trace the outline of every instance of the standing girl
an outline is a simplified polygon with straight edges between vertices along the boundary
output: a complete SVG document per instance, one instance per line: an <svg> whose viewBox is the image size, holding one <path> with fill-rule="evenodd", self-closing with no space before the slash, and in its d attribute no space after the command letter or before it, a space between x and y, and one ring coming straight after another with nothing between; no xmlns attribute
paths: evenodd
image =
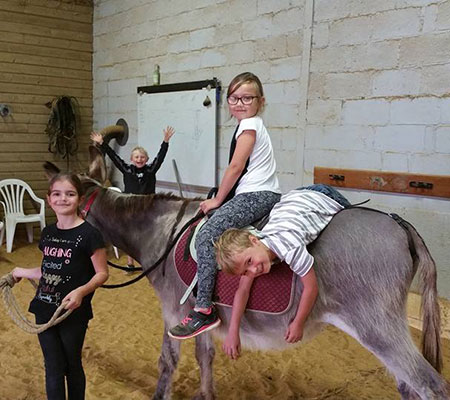
<svg viewBox="0 0 450 400"><path fill-rule="evenodd" d="M91 303L95 289L103 284L108 278L105 244L99 231L81 218L78 212L78 208L82 199L82 186L78 176L70 174L58 174L51 179L47 196L48 203L56 214L57 222L48 226L42 231L39 247L43 254L42 266L30 269L24 268L15 268L12 272L16 282L23 278L40 279L36 294L30 304L29 311L35 314L37 324L47 323L61 303L66 303L65 308L73 310L72 314L59 324L51 327L38 335L44 357L46 376L46 390L48 400L66 400L65 386L67 381L68 399L73 400L84 400L86 380L82 364L82 348L89 320L93 317Z"/></svg>
<svg viewBox="0 0 450 400"><path fill-rule="evenodd" d="M206 215L211 209L219 208L201 229L196 242L198 265L198 289L195 307L181 323L169 330L169 336L176 339L187 339L218 326L220 321L212 302L216 273L216 264L213 244L224 231L232 227L241 228L269 213L274 204L279 201L281 192L276 174L276 167L271 140L262 120L258 115L264 104L263 88L259 78L251 73L247 72L238 75L231 82L228 88L227 99L231 115L236 118L238 124L230 148L230 161L224 175L216 197L202 202L199 207Z"/></svg>

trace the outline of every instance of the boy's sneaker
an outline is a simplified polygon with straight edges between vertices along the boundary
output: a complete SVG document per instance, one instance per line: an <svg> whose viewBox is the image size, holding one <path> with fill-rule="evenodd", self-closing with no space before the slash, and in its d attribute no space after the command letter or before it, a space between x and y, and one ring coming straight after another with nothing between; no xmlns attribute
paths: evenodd
<svg viewBox="0 0 450 400"><path fill-rule="evenodd" d="M218 317L215 307L212 307L210 314L206 314L192 310L183 320L182 322L168 331L168 335L172 338L180 340L188 339L196 336L204 332L214 329L220 325L221 321Z"/></svg>

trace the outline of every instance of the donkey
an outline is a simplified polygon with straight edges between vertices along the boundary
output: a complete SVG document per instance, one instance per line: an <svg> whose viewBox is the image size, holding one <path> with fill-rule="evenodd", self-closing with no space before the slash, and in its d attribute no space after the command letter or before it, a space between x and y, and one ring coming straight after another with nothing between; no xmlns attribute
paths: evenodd
<svg viewBox="0 0 450 400"><path fill-rule="evenodd" d="M314 258L320 294L304 328L304 341L315 335L328 323L336 326L354 338L377 357L394 376L402 399L448 399L447 384L439 372L442 366L442 357L440 345L440 314L437 297L435 264L424 242L412 225L403 220L401 225L388 215L367 208L351 208L339 212L309 249ZM83 180L90 209L86 219L101 231L105 238L140 262L145 272L161 255L174 233L196 214L201 199L183 199L176 196L159 194L143 196L122 194L103 188L99 182L104 182L106 171L103 157L95 148L91 148L90 173ZM159 361L159 377L153 399L169 399L173 375L180 356L180 342L169 338L167 331L183 317L194 304L192 294L184 306L178 304L185 290L175 271L173 254L169 254L163 265L150 271L147 276L161 301L164 324L163 344ZM302 288L297 279L293 304L285 313L277 315L252 312L245 313L241 325L241 340L244 347L264 349L281 349L289 346L283 339L286 327L295 315ZM217 307L222 323L218 329L196 336L196 358L199 365L201 378L200 389L194 399L214 400L212 367L215 351L211 334L225 338L231 315L231 307ZM423 319L422 355L412 341L406 317L406 301L409 288L416 272L420 275ZM58 171L54 165L47 163L47 175L51 176Z"/></svg>

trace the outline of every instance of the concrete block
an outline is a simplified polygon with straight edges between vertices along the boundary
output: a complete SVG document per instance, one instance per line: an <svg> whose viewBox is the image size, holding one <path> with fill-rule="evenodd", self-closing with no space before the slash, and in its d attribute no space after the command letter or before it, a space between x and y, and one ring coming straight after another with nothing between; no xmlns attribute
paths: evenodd
<svg viewBox="0 0 450 400"><path fill-rule="evenodd" d="M330 73L326 75L324 94L327 98L338 99L358 99L368 97L370 97L372 80L372 72L369 71L365 72L337 73Z"/></svg>
<svg viewBox="0 0 450 400"><path fill-rule="evenodd" d="M450 58L450 48L449 44L450 40L450 32L444 32L435 34L404 38L400 42L400 46L399 67L401 68L411 66L421 66L440 64L446 64Z"/></svg>
<svg viewBox="0 0 450 400"><path fill-rule="evenodd" d="M190 44L190 33L186 32L183 33L171 35L167 38L167 51L170 53L180 53L189 51L191 47Z"/></svg>
<svg viewBox="0 0 450 400"><path fill-rule="evenodd" d="M410 172L416 173L427 174L446 175L450 175L450 154L440 154L433 153L429 154L414 154L410 155Z"/></svg>
<svg viewBox="0 0 450 400"><path fill-rule="evenodd" d="M314 17L315 21L325 21L338 19L342 19L348 17L352 14L351 11L354 6L353 2L346 0L315 0L314 5Z"/></svg>
<svg viewBox="0 0 450 400"><path fill-rule="evenodd" d="M383 171L407 172L408 172L408 155L399 153L391 152L383 152L381 155L381 167Z"/></svg>
<svg viewBox="0 0 450 400"><path fill-rule="evenodd" d="M275 37L271 37L264 39L260 39L255 41L255 60L267 60L283 58L287 57L287 44L285 36L277 36Z"/></svg>
<svg viewBox="0 0 450 400"><path fill-rule="evenodd" d="M382 71L375 74L373 80L373 96L390 96L413 95L420 93L421 83L421 70L391 70L389 71Z"/></svg>
<svg viewBox="0 0 450 400"><path fill-rule="evenodd" d="M214 50L203 50L201 53L201 60L200 65L202 68L209 67L222 66L226 65L227 61L227 58L222 52Z"/></svg>
<svg viewBox="0 0 450 400"><path fill-rule="evenodd" d="M281 151L282 149L282 132L283 132L285 128L275 128L272 126L265 126L268 130L272 145L274 150L277 151Z"/></svg>
<svg viewBox="0 0 450 400"><path fill-rule="evenodd" d="M300 77L301 65L301 57L291 57L283 59L274 60L270 69L271 78L275 81L281 80L281 81L298 79Z"/></svg>
<svg viewBox="0 0 450 400"><path fill-rule="evenodd" d="M203 9L193 9L193 10L179 14L172 14L166 18L161 18L156 21L158 35L163 36L202 29L215 26L216 21L215 19L205 18L205 13Z"/></svg>
<svg viewBox="0 0 450 400"><path fill-rule="evenodd" d="M346 62L346 71L359 71L379 69L392 69L397 68L399 48L399 40L388 40L381 42L372 42L367 44L350 46L345 50Z"/></svg>
<svg viewBox="0 0 450 400"><path fill-rule="evenodd" d="M118 96L122 96L132 94L130 93L136 94L136 89L142 81L140 79L132 78L128 79L124 78L120 80L112 81L108 82L108 95L113 97Z"/></svg>
<svg viewBox="0 0 450 400"><path fill-rule="evenodd" d="M348 47L328 47L324 48L318 49L313 49L311 53L310 68L310 73L332 72L336 72L345 71L347 68L347 61L349 58L351 49Z"/></svg>
<svg viewBox="0 0 450 400"><path fill-rule="evenodd" d="M301 91L301 86L305 84L297 80L293 81L288 81L284 82L284 103L287 104L296 104L298 105L300 101Z"/></svg>
<svg viewBox="0 0 450 400"><path fill-rule="evenodd" d="M287 54L289 57L302 55L303 51L303 31L299 31L287 35L286 37L287 45Z"/></svg>
<svg viewBox="0 0 450 400"><path fill-rule="evenodd" d="M303 29L304 25L304 12L303 8L292 8L290 9L281 11L273 16L273 35L277 36L278 35L285 34L293 32L297 32Z"/></svg>
<svg viewBox="0 0 450 400"><path fill-rule="evenodd" d="M304 2L303 0L258 0L257 7L257 11L258 15L268 14L269 13L275 13L289 9L293 7L299 7L303 6Z"/></svg>
<svg viewBox="0 0 450 400"><path fill-rule="evenodd" d="M371 40L383 40L397 38L402 38L406 36L412 36L420 34L422 26L421 10L418 8L405 8L407 9L392 10L377 14L376 14L372 20L372 29Z"/></svg>
<svg viewBox="0 0 450 400"><path fill-rule="evenodd" d="M296 188L302 186L300 179L296 174L292 173L284 173L278 172L277 175L282 193L286 193L291 190ZM297 163L302 162L299 160L297 160Z"/></svg>
<svg viewBox="0 0 450 400"><path fill-rule="evenodd" d="M450 123L450 99L448 98L446 98L441 100L441 117L440 121L443 123Z"/></svg>
<svg viewBox="0 0 450 400"><path fill-rule="evenodd" d="M351 150L355 151L359 150L363 151L372 149L372 144L374 135L374 131L371 127L355 125L329 126L308 125L306 129L305 148L308 152L311 149L336 150Z"/></svg>
<svg viewBox="0 0 450 400"><path fill-rule="evenodd" d="M368 16L361 16L353 18L342 19L330 24L330 44L336 44L340 45L347 44L356 44L365 43L374 40L384 40L416 35L420 33L421 25L421 19L420 10L416 8L393 10L375 14Z"/></svg>
<svg viewBox="0 0 450 400"><path fill-rule="evenodd" d="M311 100L308 102L307 113L307 124L333 125L339 125L340 121L342 102L338 100Z"/></svg>
<svg viewBox="0 0 450 400"><path fill-rule="evenodd" d="M228 0L216 5L216 7L210 7L205 9L204 18L209 18L214 21L214 25L229 25L234 24L240 21L245 21L244 27L249 22L259 19L257 16L257 0L248 0L244 1L240 0Z"/></svg>
<svg viewBox="0 0 450 400"><path fill-rule="evenodd" d="M312 43L313 48L323 48L329 45L329 27L328 23L318 23L313 26Z"/></svg>
<svg viewBox="0 0 450 400"><path fill-rule="evenodd" d="M421 86L421 93L431 94L439 96L445 95L447 93L450 86L450 62L443 65L425 66L420 69L422 77L421 78L422 85Z"/></svg>
<svg viewBox="0 0 450 400"><path fill-rule="evenodd" d="M425 128L424 153L429 153L434 151L436 144L436 127L434 126L427 126Z"/></svg>
<svg viewBox="0 0 450 400"><path fill-rule="evenodd" d="M424 8L423 11L423 26L422 31L423 33L427 33L432 32L436 30L436 24L438 16L438 8L435 4Z"/></svg>
<svg viewBox="0 0 450 400"><path fill-rule="evenodd" d="M193 50L208 48L212 48L218 45L213 41L216 36L216 28L212 27L208 28L190 32L190 37L189 41L190 49Z"/></svg>
<svg viewBox="0 0 450 400"><path fill-rule="evenodd" d="M275 157L277 165L277 171L284 173L290 173L294 174L297 168L297 162L298 164L297 155L296 151L291 151L283 150L282 153L276 150L275 151Z"/></svg>
<svg viewBox="0 0 450 400"><path fill-rule="evenodd" d="M264 114L265 115L264 119L266 122L266 126L275 127L296 127L298 124L298 106L294 105L278 104L271 104L266 107Z"/></svg>
<svg viewBox="0 0 450 400"><path fill-rule="evenodd" d="M274 34L273 20L272 16L268 15L267 16L263 16L253 20L249 21L242 25L242 40L252 40L264 38L268 38Z"/></svg>
<svg viewBox="0 0 450 400"><path fill-rule="evenodd" d="M441 30L445 30L450 28L450 1L448 0L444 1L437 4L437 18L436 25L437 29Z"/></svg>
<svg viewBox="0 0 450 400"><path fill-rule="evenodd" d="M343 110L343 123L346 124L369 125L384 125L388 123L389 119L389 103L384 100L357 100L353 101L348 101L344 103Z"/></svg>
<svg viewBox="0 0 450 400"><path fill-rule="evenodd" d="M286 99L285 90L284 91L285 86L284 82L277 82L273 83L268 83L263 85L265 100L266 98L266 104L284 104Z"/></svg>
<svg viewBox="0 0 450 400"><path fill-rule="evenodd" d="M436 144L435 151L438 153L450 154L450 127L446 126L448 127L441 127L436 129Z"/></svg>
<svg viewBox="0 0 450 400"><path fill-rule="evenodd" d="M103 98L108 96L108 84L107 82L97 81L93 81L93 97L95 100Z"/></svg>
<svg viewBox="0 0 450 400"><path fill-rule="evenodd" d="M223 46L220 48L221 52L226 58L228 65L247 63L245 62L250 62L255 59L255 43L247 41L245 42L237 43Z"/></svg>
<svg viewBox="0 0 450 400"><path fill-rule="evenodd" d="M384 127L377 127L375 130L375 134L373 142L373 146L375 150L406 153L411 152L420 152L424 151L426 130L425 126L405 125L391 125Z"/></svg>
<svg viewBox="0 0 450 400"><path fill-rule="evenodd" d="M216 26L214 29L215 34L214 35L213 41L217 47L222 45L240 42L242 39L243 22L236 22L238 23L222 26Z"/></svg>
<svg viewBox="0 0 450 400"><path fill-rule="evenodd" d="M326 74L316 73L310 73L309 77L309 81L308 98L311 99L324 99L328 98L328 95L325 95L325 90Z"/></svg>
<svg viewBox="0 0 450 400"><path fill-rule="evenodd" d="M281 150L296 151L298 147L303 147L303 141L302 139L300 144L299 142L301 138L300 134L297 128L285 128L278 134L281 138L281 147L280 145Z"/></svg>
<svg viewBox="0 0 450 400"><path fill-rule="evenodd" d="M318 150L312 149L305 152L305 170L312 172L315 166L341 168L358 169L381 170L381 154L379 153L366 151L332 150Z"/></svg>
<svg viewBox="0 0 450 400"><path fill-rule="evenodd" d="M434 124L439 122L440 118L440 103L439 99L425 97L427 98L406 99L392 100L391 107L391 116L390 120L392 124Z"/></svg>
<svg viewBox="0 0 450 400"><path fill-rule="evenodd" d="M329 24L329 31L330 45L334 46L339 45L348 45L366 43L370 41L373 27L372 18L368 16L360 16L362 17L340 19Z"/></svg>

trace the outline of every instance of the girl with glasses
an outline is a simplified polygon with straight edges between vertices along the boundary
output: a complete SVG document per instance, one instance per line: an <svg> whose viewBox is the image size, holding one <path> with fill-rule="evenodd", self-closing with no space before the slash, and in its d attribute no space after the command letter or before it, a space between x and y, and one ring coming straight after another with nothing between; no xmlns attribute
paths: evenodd
<svg viewBox="0 0 450 400"><path fill-rule="evenodd" d="M265 101L261 82L257 76L249 72L245 72L236 76L228 86L227 99L230 113L238 122L230 148L229 164L225 172L216 197L202 202L199 207L206 214L213 209L217 209L200 230L196 243L198 267L198 288L195 308L185 317L181 323L169 330L169 336L176 339L187 339L219 326L220 321L212 301L216 275L216 264L213 244L223 232L230 228L241 228L266 215L280 198L281 194L276 173L276 165L270 137L259 114L263 107Z"/></svg>

